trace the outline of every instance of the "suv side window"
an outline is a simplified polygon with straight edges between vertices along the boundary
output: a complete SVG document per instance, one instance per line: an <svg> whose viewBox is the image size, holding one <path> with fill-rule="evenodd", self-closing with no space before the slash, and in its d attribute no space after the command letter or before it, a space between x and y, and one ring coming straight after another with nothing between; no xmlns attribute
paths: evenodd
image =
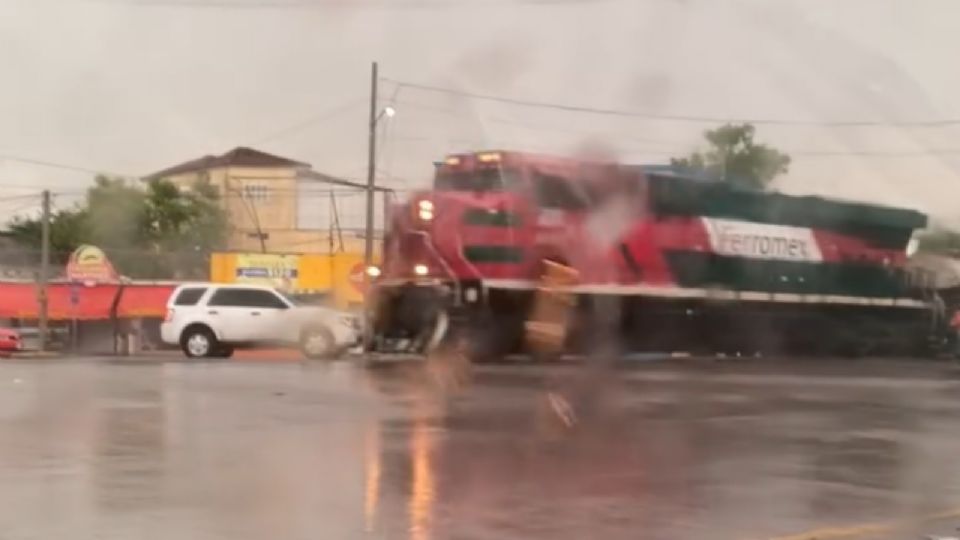
<svg viewBox="0 0 960 540"><path fill-rule="evenodd" d="M196 305L207 289L205 288L186 288L181 289L174 301L174 305L179 306L192 306Z"/></svg>
<svg viewBox="0 0 960 540"><path fill-rule="evenodd" d="M222 288L215 291L208 303L209 306L265 308L276 309L286 309L288 306L276 295L270 291L253 289Z"/></svg>

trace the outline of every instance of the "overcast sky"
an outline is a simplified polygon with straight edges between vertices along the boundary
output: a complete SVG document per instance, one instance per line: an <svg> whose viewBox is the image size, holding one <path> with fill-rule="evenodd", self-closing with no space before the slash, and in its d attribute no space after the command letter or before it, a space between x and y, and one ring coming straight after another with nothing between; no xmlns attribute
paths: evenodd
<svg viewBox="0 0 960 540"><path fill-rule="evenodd" d="M0 208L0 213L22 210L31 200L3 198L51 188L63 203L82 191L92 175L21 161L34 160L140 176L185 160L246 145L309 162L319 171L357 179L364 174L370 60L379 60L384 78L536 101L673 116L789 121L758 125L758 137L793 155L795 164L777 186L791 193L813 193L915 207L960 226L960 124L902 125L960 119L959 3L954 0L6 0L0 2ZM399 114L382 125L381 176L395 188L426 186L432 161L451 151L497 147L564 153L600 143L630 162L661 162L690 150L713 123L580 113L486 102L383 82L382 103L393 103ZM874 122L869 126L837 126L851 121Z"/></svg>

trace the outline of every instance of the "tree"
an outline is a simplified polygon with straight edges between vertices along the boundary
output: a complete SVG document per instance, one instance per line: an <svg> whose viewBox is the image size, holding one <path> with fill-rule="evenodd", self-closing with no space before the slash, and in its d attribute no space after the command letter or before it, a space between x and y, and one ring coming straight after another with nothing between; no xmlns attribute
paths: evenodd
<svg viewBox="0 0 960 540"><path fill-rule="evenodd" d="M86 197L86 207L88 215L89 242L107 251L128 250L143 247L148 225L146 210L146 194L139 184L120 178L112 178L104 176L97 176L93 187L88 190Z"/></svg>
<svg viewBox="0 0 960 540"><path fill-rule="evenodd" d="M54 210L51 214L50 238L51 242L51 261L55 264L66 264L70 254L83 243L88 235L86 218L87 214L84 208L75 207L70 209ZM18 245L39 253L41 246L41 220L37 218L25 218L19 215L8 224L8 234Z"/></svg>
<svg viewBox="0 0 960 540"><path fill-rule="evenodd" d="M227 228L226 217L218 202L218 191L206 181L199 181L190 190L182 191L169 182L156 180L148 184L145 201L146 223L145 240L156 249L158 255L176 253L177 257L169 257L165 260L166 274L176 277L202 277L208 273L208 254L224 246Z"/></svg>
<svg viewBox="0 0 960 540"><path fill-rule="evenodd" d="M136 278L204 277L208 272L207 258L210 252L223 246L227 225L225 215L219 204L216 188L203 181L189 190L180 190L172 183L160 180L151 181L145 186L137 181L97 176L83 203L72 209L54 212L51 217L51 244L55 263L64 264L70 253L82 244L96 245L105 251L121 274ZM40 251L40 218L18 219L9 224L10 236L20 245Z"/></svg>
<svg viewBox="0 0 960 540"><path fill-rule="evenodd" d="M727 124L715 129L706 131L703 135L711 147L707 150L694 152L689 157L671 159L671 164L677 167L695 171L706 172L732 184L753 189L765 189L776 176L787 172L791 160L789 156L773 148L754 141L755 126L748 124Z"/></svg>

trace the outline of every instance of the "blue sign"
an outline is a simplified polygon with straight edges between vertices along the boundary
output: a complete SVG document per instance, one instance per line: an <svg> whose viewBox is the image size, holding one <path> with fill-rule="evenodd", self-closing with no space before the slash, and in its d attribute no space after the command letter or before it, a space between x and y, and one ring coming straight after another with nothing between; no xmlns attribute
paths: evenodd
<svg viewBox="0 0 960 540"><path fill-rule="evenodd" d="M248 267L244 268L237 268L236 273L237 277L248 278L296 278L298 274L297 269L289 268L263 268Z"/></svg>

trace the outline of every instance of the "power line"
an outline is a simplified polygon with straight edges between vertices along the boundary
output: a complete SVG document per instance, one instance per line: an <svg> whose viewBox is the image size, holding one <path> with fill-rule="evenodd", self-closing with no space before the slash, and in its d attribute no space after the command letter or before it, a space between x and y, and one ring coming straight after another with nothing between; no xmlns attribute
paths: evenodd
<svg viewBox="0 0 960 540"><path fill-rule="evenodd" d="M867 150L833 151L805 151L787 152L787 154L806 157L854 157L858 156L869 157L925 157L941 155L956 155L960 154L960 149L931 149L927 150L907 151L887 151L881 150L877 151Z"/></svg>
<svg viewBox="0 0 960 540"><path fill-rule="evenodd" d="M960 119L943 119L924 121L813 121L789 119L742 118L698 116L692 115L664 114L563 104L493 95L383 78L383 80L397 85L402 88L408 88L460 96L481 100L520 106L610 116L640 118L652 120L707 124L748 123L756 125L805 126L836 127L942 127L960 125Z"/></svg>
<svg viewBox="0 0 960 540"><path fill-rule="evenodd" d="M579 131L574 129L543 125L498 118L489 118L482 121L537 131L566 134L577 136L587 136L591 135L606 136L613 140L625 139L667 148L676 148L677 152L668 152L663 149L645 149L629 147L621 148L621 150L652 155L662 155L669 156L697 149L696 143L686 144L675 141L668 141L626 134L609 134ZM794 157L863 157L898 158L960 155L960 148L945 148L922 150L794 150L787 148L780 149ZM397 103L405 107L410 107L452 116L462 116L455 111L447 108L432 106L414 102L398 101Z"/></svg>
<svg viewBox="0 0 960 540"><path fill-rule="evenodd" d="M27 210L34 209L38 209L40 205L40 201L32 203L26 205L22 205L9 210L5 210L4 213L9 215L10 214L15 214L22 211Z"/></svg>
<svg viewBox="0 0 960 540"><path fill-rule="evenodd" d="M383 8L390 9L431 8L484 7L504 7L528 5L533 6L552 6L594 4L611 2L616 0L485 0L481 3L468 0L281 0L275 1L253 0L248 1L224 0L87 0L87 1L120 5L131 7L166 7L235 10L262 10L266 9L293 10L341 8Z"/></svg>
<svg viewBox="0 0 960 540"><path fill-rule="evenodd" d="M121 177L136 178L138 175L131 175L103 170L97 170L85 167L61 163L50 161L24 157L0 154L0 160L7 160L25 163L47 167L86 173L97 175L102 174L108 174Z"/></svg>
<svg viewBox="0 0 960 540"><path fill-rule="evenodd" d="M40 191L28 194L9 196L0 197L0 202L16 201L24 199L39 198L41 195Z"/></svg>
<svg viewBox="0 0 960 540"><path fill-rule="evenodd" d="M282 138L290 134L307 128L315 124L329 119L364 101L363 99L354 99L302 121L276 131L246 145L249 146L256 146Z"/></svg>

